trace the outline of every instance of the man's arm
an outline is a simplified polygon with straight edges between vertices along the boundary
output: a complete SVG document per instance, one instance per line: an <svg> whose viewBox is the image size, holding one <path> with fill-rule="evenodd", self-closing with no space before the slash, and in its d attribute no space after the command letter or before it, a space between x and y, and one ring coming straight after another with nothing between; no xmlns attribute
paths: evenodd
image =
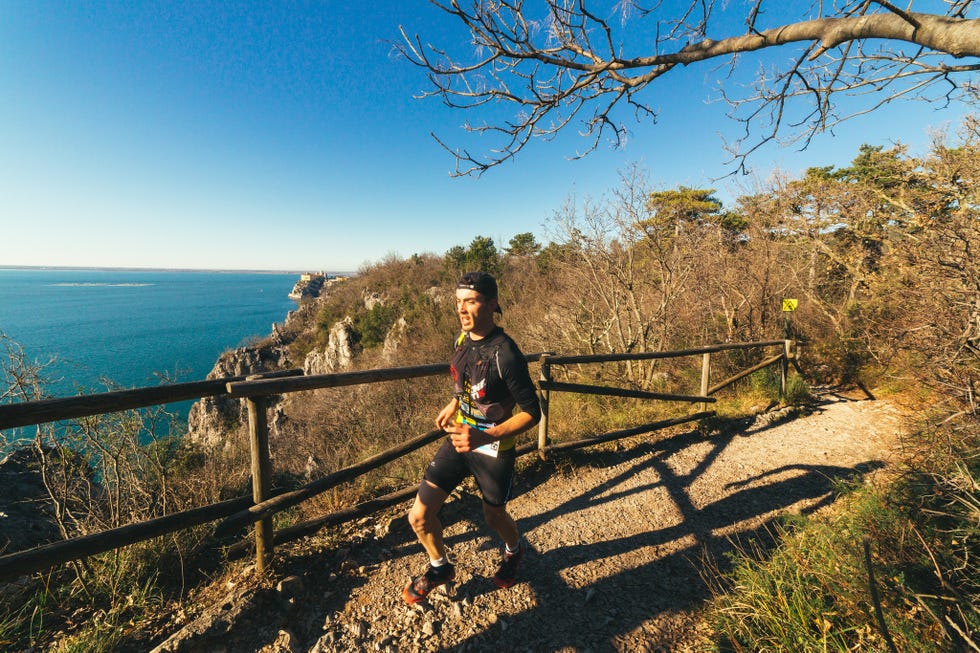
<svg viewBox="0 0 980 653"><path fill-rule="evenodd" d="M515 436L529 429L538 423L539 419L533 415L525 411L519 411L503 422L483 432L494 439L501 439L512 436Z"/></svg>
<svg viewBox="0 0 980 653"><path fill-rule="evenodd" d="M484 431L466 424L453 423L443 427L450 434L454 448L461 453L469 452L479 447L510 436L515 436L527 430L537 424L538 418L524 411L519 411L503 422Z"/></svg>

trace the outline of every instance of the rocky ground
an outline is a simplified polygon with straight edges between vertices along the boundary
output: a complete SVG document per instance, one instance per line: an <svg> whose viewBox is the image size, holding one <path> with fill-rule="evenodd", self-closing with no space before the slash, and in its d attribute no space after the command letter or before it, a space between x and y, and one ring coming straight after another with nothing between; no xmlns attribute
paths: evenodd
<svg viewBox="0 0 980 653"><path fill-rule="evenodd" d="M824 394L810 415L771 413L747 420L726 433L706 437L696 430L657 434L523 465L517 496L510 506L530 546L520 584L500 591L490 581L501 552L483 522L478 497L465 487L443 510L447 541L457 569L457 582L419 606L406 606L400 591L427 561L403 517L408 506L359 523L341 540L308 540L278 549L274 576L257 582L246 571L222 581L221 595L200 596L191 604L132 649L167 651L630 651L698 651L704 647L699 610L709 593L704 578L706 569L725 564L725 551L751 538L767 540L767 528L780 514L813 512L832 503L838 480L866 476L888 465L902 425L899 412L888 403Z"/></svg>

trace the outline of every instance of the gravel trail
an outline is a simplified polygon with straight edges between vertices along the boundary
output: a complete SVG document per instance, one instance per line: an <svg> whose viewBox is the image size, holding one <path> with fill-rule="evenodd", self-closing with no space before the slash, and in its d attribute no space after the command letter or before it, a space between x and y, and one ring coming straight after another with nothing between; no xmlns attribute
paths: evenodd
<svg viewBox="0 0 980 653"><path fill-rule="evenodd" d="M447 545L458 572L455 584L419 606L406 606L400 591L427 561L404 517L408 505L357 524L350 532L350 545L340 549L311 539L277 551L276 578L257 583L228 581L228 594L197 617L175 615L159 651L550 651L573 652L698 650L699 610L709 593L702 575L708 560L722 566L735 541L767 540L767 528L780 514L813 512L834 502L836 481L870 474L889 465L902 427L900 412L886 401L858 401L824 393L812 413L800 416L786 410L745 420L729 432L704 437L697 429L655 434L525 465L510 507L530 547L518 585L499 591L490 580L500 555L499 545L483 522L478 495L463 487L443 509Z"/></svg>

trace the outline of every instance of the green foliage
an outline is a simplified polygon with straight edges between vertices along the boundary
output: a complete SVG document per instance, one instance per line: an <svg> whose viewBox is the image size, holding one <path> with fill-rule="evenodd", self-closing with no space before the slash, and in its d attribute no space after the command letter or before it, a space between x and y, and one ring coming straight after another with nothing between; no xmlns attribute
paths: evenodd
<svg viewBox="0 0 980 653"><path fill-rule="evenodd" d="M770 366L757 371L748 376L748 379L751 390L754 394L763 396L772 401L777 401L780 399L779 394L779 389L780 381L778 369L774 366Z"/></svg>
<svg viewBox="0 0 980 653"><path fill-rule="evenodd" d="M713 194L715 189L698 189L681 186L674 190L659 191L650 193L646 202L646 209L650 216L640 220L635 225L649 237L658 241L676 234L687 228L698 228L717 223L721 215L722 204Z"/></svg>
<svg viewBox="0 0 980 653"><path fill-rule="evenodd" d="M18 644L29 643L37 640L44 631L44 618L46 614L45 606L48 594L41 589L26 596L12 595L13 600L4 601L0 606L0 650L17 650Z"/></svg>
<svg viewBox="0 0 980 653"><path fill-rule="evenodd" d="M358 336L360 345L365 348L373 348L383 344L388 333L400 314L400 307L396 305L391 305L379 303L367 311L359 312L354 320L353 329Z"/></svg>
<svg viewBox="0 0 980 653"><path fill-rule="evenodd" d="M460 245L455 245L446 252L444 257L446 262L447 270L449 270L451 276L459 276L464 272L468 270L467 255L467 250Z"/></svg>
<svg viewBox="0 0 980 653"><path fill-rule="evenodd" d="M489 237L477 236L471 242L469 247L465 249L461 246L455 246L446 252L445 258L447 271L454 280L463 273L471 271L482 271L487 272L495 276L499 276L502 269L502 260L493 240Z"/></svg>
<svg viewBox="0 0 980 653"><path fill-rule="evenodd" d="M977 437L965 431L935 434L956 445L950 455L935 458L897 483L880 490L870 487L855 490L848 498L845 509L823 517L800 522L794 530L776 527L778 547L774 552L757 544L743 549L733 560L733 570L714 578L715 597L708 617L715 631L714 646L717 651L797 650L802 651L885 651L889 648L869 598L869 583L874 579L888 633L898 650L932 652L964 649L965 639L980 635L980 569L973 552L980 530L976 517L980 510L975 491L980 482ZM872 558L870 570L864 555L865 541Z"/></svg>
<svg viewBox="0 0 980 653"><path fill-rule="evenodd" d="M783 399L784 403L788 405L804 405L812 402L813 396L805 379L798 375L790 375L787 380L785 397Z"/></svg>
<svg viewBox="0 0 980 653"><path fill-rule="evenodd" d="M715 189L698 189L681 186L674 190L661 191L650 193L647 203L647 209L655 214L657 221L684 222L702 222L720 213L723 204L714 195Z"/></svg>
<svg viewBox="0 0 980 653"><path fill-rule="evenodd" d="M541 246L536 240L533 234L528 232L515 235L509 242L508 248L505 250L507 254L514 256L530 257L535 255L541 250Z"/></svg>
<svg viewBox="0 0 980 653"><path fill-rule="evenodd" d="M574 260L575 252L575 247L570 243L561 244L553 242L549 242L541 251L536 258L535 262L538 272L543 275L553 274L557 274L562 264L569 264Z"/></svg>

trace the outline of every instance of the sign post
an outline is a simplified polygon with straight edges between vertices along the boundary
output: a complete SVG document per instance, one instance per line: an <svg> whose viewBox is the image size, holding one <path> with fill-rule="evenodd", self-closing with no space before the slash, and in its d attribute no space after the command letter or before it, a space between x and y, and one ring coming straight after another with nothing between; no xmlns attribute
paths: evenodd
<svg viewBox="0 0 980 653"><path fill-rule="evenodd" d="M790 321L791 314L796 311L798 304L798 300L794 298L784 298L782 301L782 310L784 314L785 321L784 350L780 368L780 394L781 398L785 399L786 395L788 375L788 368L791 352L792 335Z"/></svg>
<svg viewBox="0 0 980 653"><path fill-rule="evenodd" d="M787 340L791 338L790 319L790 314L796 311L798 306L798 300L794 298L784 298L782 301L782 311L784 312L785 324L785 332L784 336Z"/></svg>

